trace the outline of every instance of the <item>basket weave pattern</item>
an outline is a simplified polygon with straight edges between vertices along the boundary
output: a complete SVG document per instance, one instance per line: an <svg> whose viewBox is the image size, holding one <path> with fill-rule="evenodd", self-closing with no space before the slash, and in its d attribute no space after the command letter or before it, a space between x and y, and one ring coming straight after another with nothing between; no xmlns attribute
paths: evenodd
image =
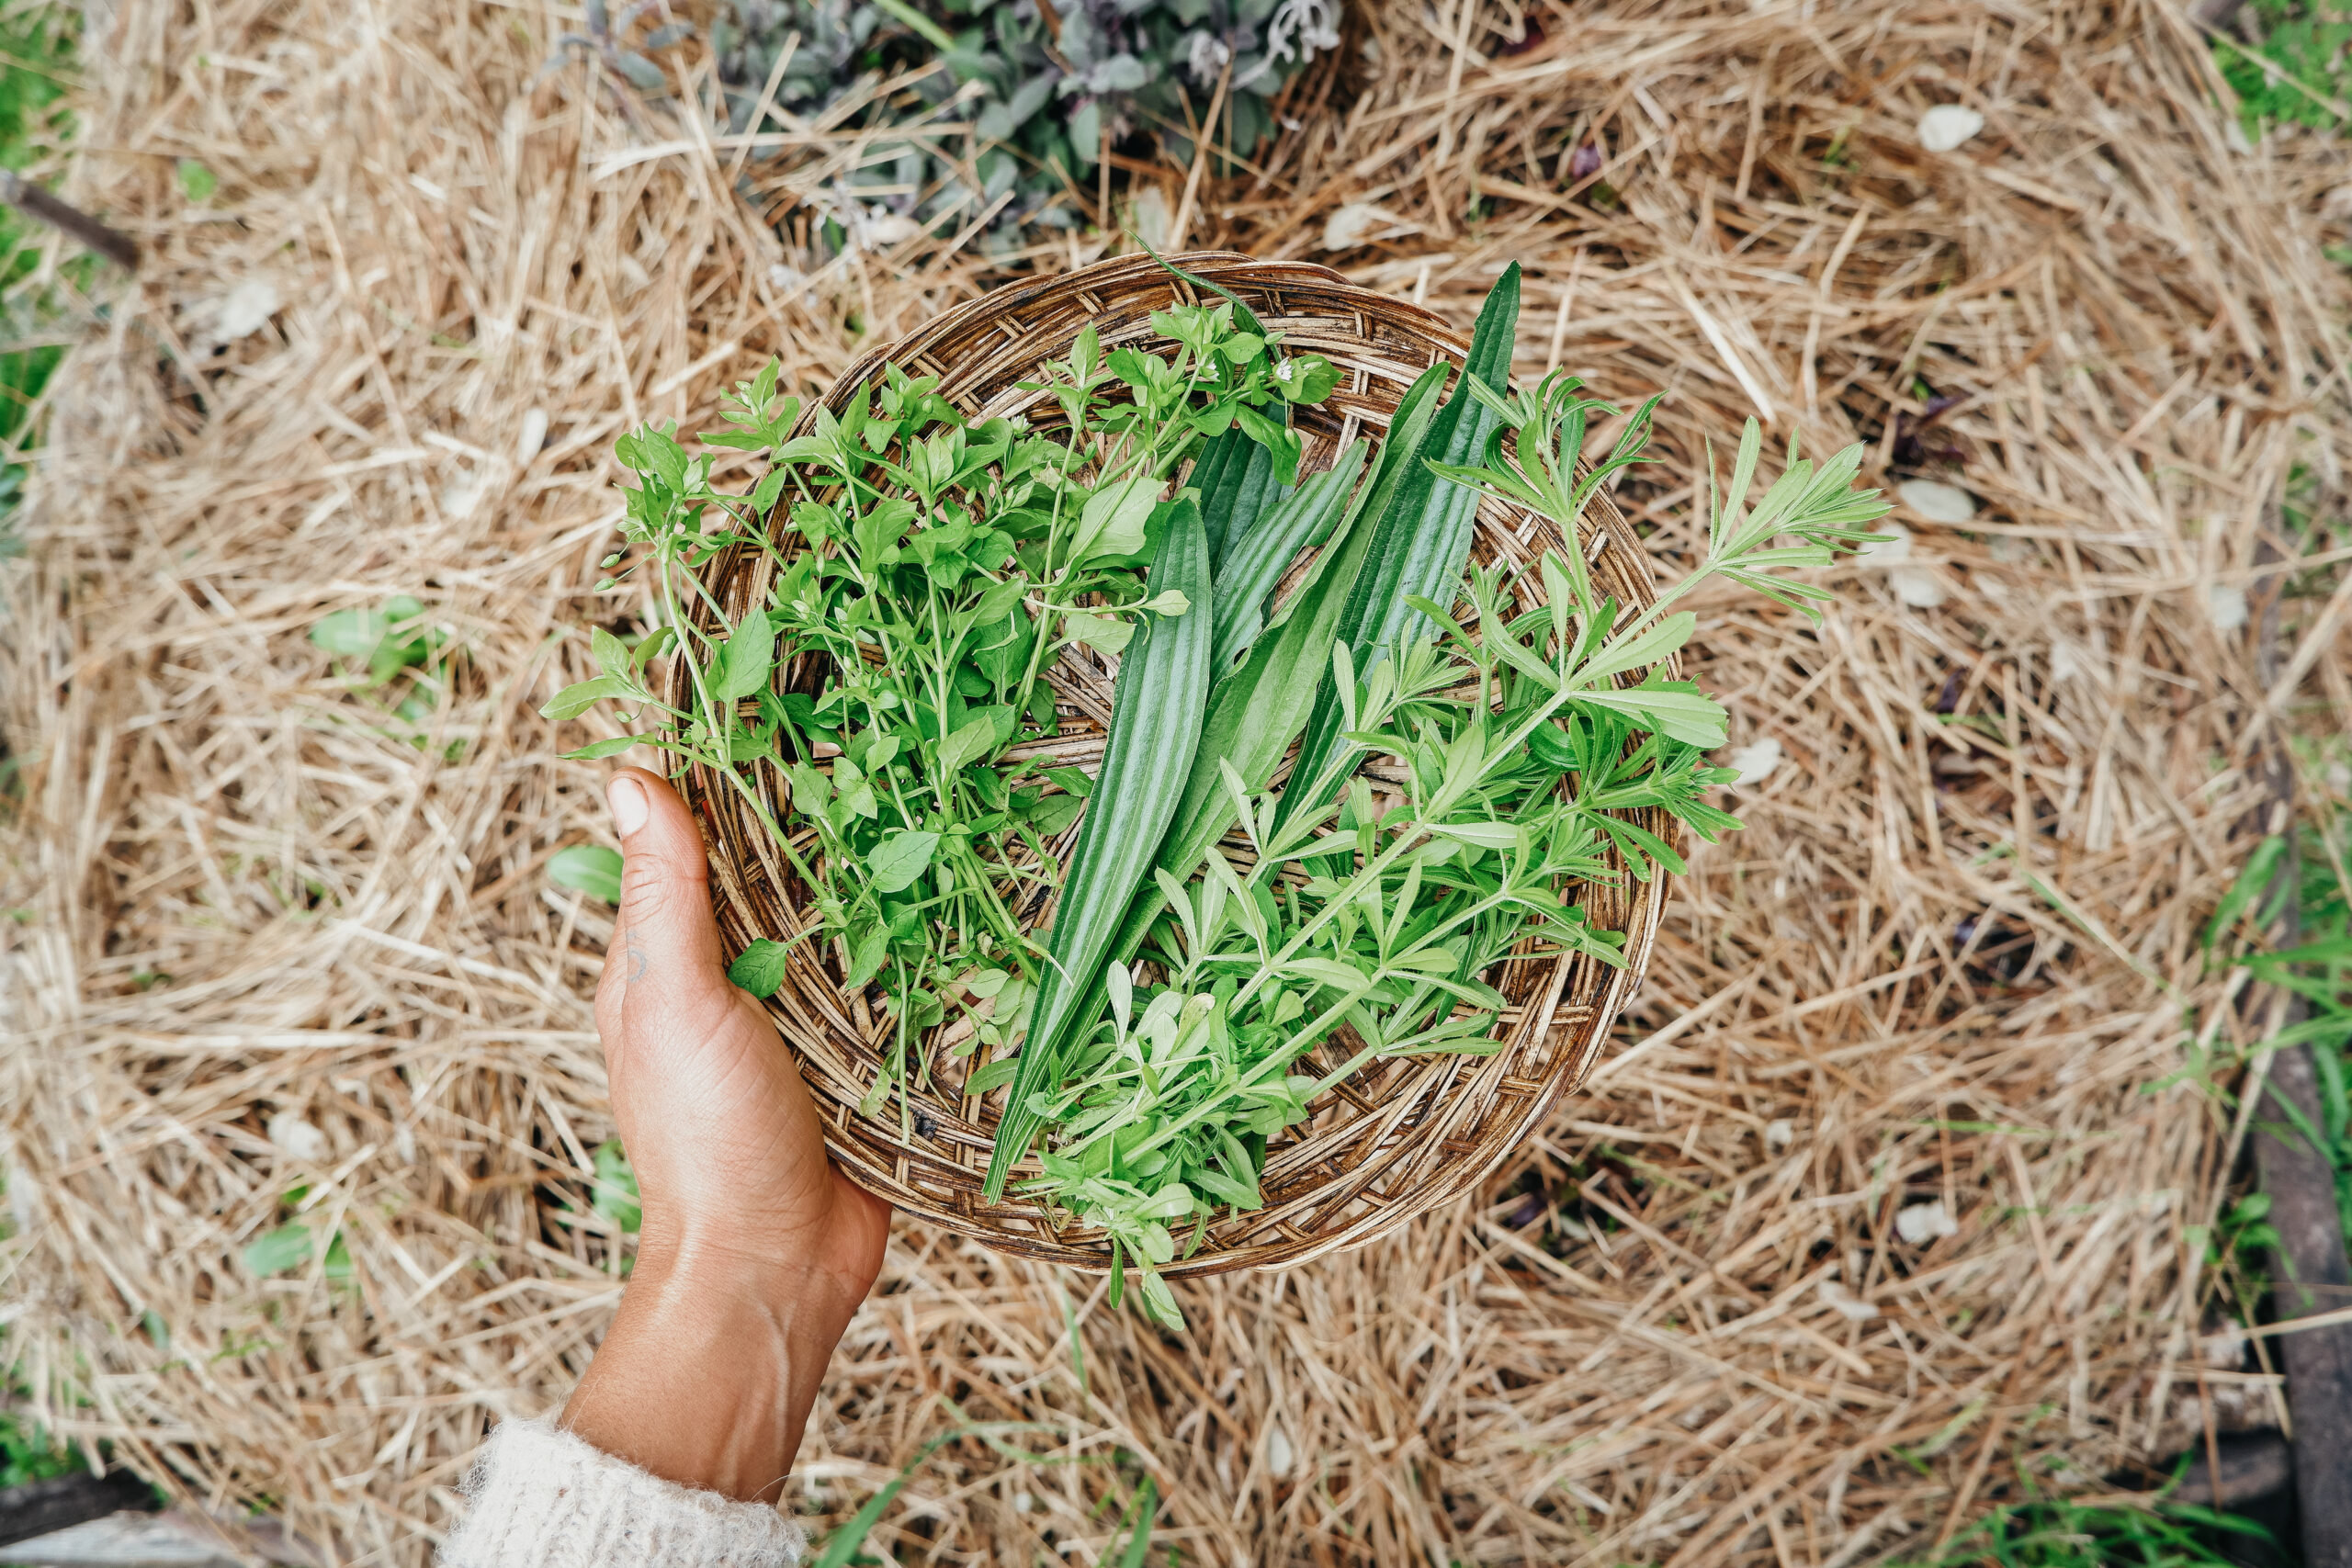
<svg viewBox="0 0 2352 1568"><path fill-rule="evenodd" d="M1363 1243L1458 1196L1487 1176L1589 1071L1611 1021L1637 987L1656 939L1667 879L1584 891L1595 926L1626 931L1625 969L1549 952L1515 954L1487 977L1511 1002L1497 1025L1501 1048L1489 1056L1443 1055L1375 1062L1318 1100L1311 1119L1270 1141L1258 1212L1215 1219L1193 1251L1162 1271L1170 1277L1287 1265ZM1109 1259L1102 1236L1009 1192L995 1205L978 1196L1003 1091L974 1100L960 1093L971 1060L935 1059L927 1087L921 1081L931 1042L910 1058L908 1091L868 1118L858 1111L891 1047L893 1023L873 997L843 994L837 949L797 944L786 979L766 1006L802 1061L835 1159L856 1181L901 1209L1012 1254L1099 1270ZM992 294L945 313L899 342L871 351L844 371L824 405L835 412L887 361L943 380L939 391L973 418L1040 412L1045 395L1020 390L1091 321L1104 347L1160 344L1147 316L1173 303L1197 303L1193 288L1143 258L1124 258ZM1323 267L1200 252L1180 264L1238 294L1292 351L1323 354L1342 372L1339 389L1321 406L1293 410L1308 472L1326 467L1358 433L1383 434L1406 387L1441 356L1461 362L1467 344L1429 311L1355 288ZM718 922L730 953L759 937L786 940L813 919L805 892L751 812L715 774L696 767L683 783L708 838ZM1068 655L1049 674L1061 720L1051 760L1096 765L1109 713L1109 671ZM1645 552L1607 495L1596 494L1581 525L1598 589L1634 607L1654 601ZM1480 509L1473 558L1521 564L1562 542L1551 522L1490 499ZM765 601L774 566L763 553L739 547L703 569L713 597L735 618ZM1342 1036L1317 1050L1296 1070L1315 1073L1348 1048ZM779 821L786 809L772 769L760 784ZM818 671L787 665L780 682L812 687ZM1636 819L1670 840L1675 824L1654 811ZM1033 925L1050 911L1046 900L1023 912Z"/></svg>

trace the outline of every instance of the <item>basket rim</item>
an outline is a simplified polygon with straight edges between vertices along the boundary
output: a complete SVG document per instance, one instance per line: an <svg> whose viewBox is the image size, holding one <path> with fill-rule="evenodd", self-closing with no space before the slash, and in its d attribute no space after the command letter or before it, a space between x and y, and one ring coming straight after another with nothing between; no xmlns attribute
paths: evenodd
<svg viewBox="0 0 2352 1568"><path fill-rule="evenodd" d="M1520 1022L1498 1025L1498 1034L1539 1033L1538 1050L1564 1028L1581 1028L1582 1045L1561 1053L1540 1080L1508 1083L1520 1103L1507 1137L1486 1136L1476 1156L1436 1160L1436 1174L1390 1200L1372 1193L1381 1175L1460 1121L1465 1093L1432 1093L1427 1114L1388 1134L1356 1165L1312 1189L1371 1209L1326 1233L1300 1233L1269 1207L1253 1216L1281 1239L1229 1249L1208 1247L1158 1270L1170 1279L1242 1269L1283 1268L1367 1244L1481 1182L1589 1075L1613 1021L1638 989L1653 950L1670 879L1664 870L1629 896L1623 968L1603 969L1597 992L1561 1008L1575 958L1547 953L1540 1031L1521 1031L1533 1001L1521 1003ZM851 1179L894 1205L1001 1250L1097 1272L1108 1267L1107 1250L1057 1229L1037 1206L1008 1198L997 1204L942 1201L920 1181L958 1183L949 1172L991 1144L995 1114L983 1102L968 1128L960 1115L913 1123L924 1145L878 1136L883 1120L861 1116L848 1085L812 1066L811 1033L854 1039L879 1063L852 1015L861 1010L801 943L785 984L763 1005L788 1042L819 1104L830 1156ZM837 410L890 363L942 379L941 393L971 415L987 410L958 379L973 351L941 361L932 350L976 333L999 334L1032 365L1064 351L1063 343L1031 343L1039 329L1022 318L1075 305L1108 344L1151 337L1148 310L1216 298L1145 257L1119 257L1050 277L1031 278L959 303L897 339L869 347L803 409L796 435L810 428L820 410ZM1192 273L1266 302L1250 306L1285 327L1301 319L1332 323L1351 315L1361 337L1374 321L1457 363L1466 355L1466 338L1426 308L1363 288L1319 263L1257 260L1237 252L1203 250L1170 258ZM800 929L757 918L741 861L730 846L729 800L707 768L692 766L682 781L710 850L716 909L732 949L754 936L785 937ZM1657 591L1648 556L1607 493L1597 492L1581 523L1577 547L1596 556L1609 545L1636 602L1653 602ZM713 597L747 603L752 594L731 592L748 581L764 603L767 558L752 546L735 545L700 569ZM1286 315L1276 307L1286 290L1316 295L1319 309L1306 318ZM1563 543L1547 520L1528 519L1536 542ZM1489 502L1476 514L1479 538L1490 535ZM714 612L698 600L693 614L707 626ZM1105 303L1119 292L1162 297ZM773 884L774 862L752 874ZM793 907L772 886L765 890L790 914ZM684 676L673 661L671 699Z"/></svg>

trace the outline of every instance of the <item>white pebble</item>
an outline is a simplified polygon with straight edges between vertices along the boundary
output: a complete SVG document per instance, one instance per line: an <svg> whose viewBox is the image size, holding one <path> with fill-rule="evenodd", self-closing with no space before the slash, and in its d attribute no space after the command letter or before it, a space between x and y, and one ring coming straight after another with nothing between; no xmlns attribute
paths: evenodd
<svg viewBox="0 0 2352 1568"><path fill-rule="evenodd" d="M267 1136L272 1144L297 1162L316 1165L328 1157L331 1147L327 1134L289 1111L273 1113L267 1123Z"/></svg>
<svg viewBox="0 0 2352 1568"><path fill-rule="evenodd" d="M1278 1479L1288 1477L1292 1472L1295 1456L1292 1444L1283 1427L1278 1422L1270 1424L1267 1434L1267 1467L1270 1474Z"/></svg>
<svg viewBox="0 0 2352 1568"><path fill-rule="evenodd" d="M1796 1126L1792 1119L1775 1119L1767 1122L1764 1131L1764 1141L1768 1150L1778 1151L1788 1148L1793 1143Z"/></svg>
<svg viewBox="0 0 2352 1568"><path fill-rule="evenodd" d="M1978 510L1976 500L1969 491L1955 486L1931 479L1911 479L1897 486L1898 496L1906 507L1928 521L1949 525L1963 525L1974 520Z"/></svg>
<svg viewBox="0 0 2352 1568"><path fill-rule="evenodd" d="M444 513L453 522L462 522L470 517L490 489L491 476L481 468L461 468L439 491L439 504Z"/></svg>
<svg viewBox="0 0 2352 1568"><path fill-rule="evenodd" d="M1962 105L1939 105L1928 109L1917 124L1917 138L1922 148L1932 152L1945 152L1956 149L1978 134L1985 125L1984 118L1980 112Z"/></svg>
<svg viewBox="0 0 2352 1568"><path fill-rule="evenodd" d="M1024 1491L1016 1495L1012 1501L1012 1506L1017 1513L1027 1514L1035 1511L1037 1503L1034 1494Z"/></svg>
<svg viewBox="0 0 2352 1568"><path fill-rule="evenodd" d="M1939 1199L1904 1206L1896 1216L1895 1228L1904 1241L1915 1246L1929 1245L1938 1238L1957 1235L1959 1228L1957 1221Z"/></svg>
<svg viewBox="0 0 2352 1568"><path fill-rule="evenodd" d="M1922 566L1905 566L1889 572L1889 582L1900 601L1906 605L1923 609L1938 607L1949 598L1949 588L1941 574L1932 568Z"/></svg>
<svg viewBox="0 0 2352 1568"><path fill-rule="evenodd" d="M1388 238L1414 231L1416 226L1373 204L1350 202L1338 208L1326 219L1320 248L1329 252L1353 249L1376 238Z"/></svg>
<svg viewBox="0 0 2352 1568"><path fill-rule="evenodd" d="M1736 785L1744 787L1762 782L1774 773L1783 759L1783 745L1778 738L1769 736L1734 750L1725 760L1725 765L1736 771Z"/></svg>
<svg viewBox="0 0 2352 1568"><path fill-rule="evenodd" d="M217 321L217 335L221 342L237 341L260 330L281 307L281 298L276 286L265 277L248 277L232 288L220 304Z"/></svg>
<svg viewBox="0 0 2352 1568"><path fill-rule="evenodd" d="M526 465L539 455L545 445L549 424L548 414L544 408L534 407L526 413L517 440L515 457L517 461Z"/></svg>
<svg viewBox="0 0 2352 1568"><path fill-rule="evenodd" d="M923 226L912 219L886 209L869 218L865 227L864 239L868 249L880 249L902 243L922 233Z"/></svg>
<svg viewBox="0 0 2352 1568"><path fill-rule="evenodd" d="M2250 617L2249 601L2244 590L2231 585L2214 584L2208 589L2208 609L2215 628L2225 633L2238 630L2246 625Z"/></svg>
<svg viewBox="0 0 2352 1568"><path fill-rule="evenodd" d="M1946 602L1950 590L1941 573L1930 566L1913 562L1914 539L1909 530L1899 524L1878 523L1874 531L1889 536L1861 548L1856 555L1857 562L1870 567L1889 569L1888 582L1902 604L1920 608L1932 608Z"/></svg>
<svg viewBox="0 0 2352 1568"><path fill-rule="evenodd" d="M1853 1295L1837 1280L1825 1280L1820 1285L1820 1293L1825 1303L1851 1322L1859 1323L1870 1321L1881 1314L1876 1305Z"/></svg>
<svg viewBox="0 0 2352 1568"><path fill-rule="evenodd" d="M1909 560L1913 546L1913 537L1909 530L1902 525L1881 521L1872 525L1872 531L1886 537L1862 547L1856 554L1856 562L1874 567L1891 567Z"/></svg>
<svg viewBox="0 0 2352 1568"><path fill-rule="evenodd" d="M1130 209L1130 220L1136 235L1146 244L1156 251L1166 245L1172 217L1165 194L1157 184L1143 186L1133 198Z"/></svg>

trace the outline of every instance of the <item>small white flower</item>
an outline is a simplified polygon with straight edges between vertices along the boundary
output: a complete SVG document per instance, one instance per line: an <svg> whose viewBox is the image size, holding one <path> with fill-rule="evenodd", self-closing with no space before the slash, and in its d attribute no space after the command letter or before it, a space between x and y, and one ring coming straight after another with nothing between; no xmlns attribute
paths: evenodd
<svg viewBox="0 0 2352 1568"><path fill-rule="evenodd" d="M1764 1131L1764 1141L1768 1150L1775 1152L1788 1148L1793 1142L1795 1134L1795 1122L1789 1119L1775 1119L1767 1122Z"/></svg>
<svg viewBox="0 0 2352 1568"><path fill-rule="evenodd" d="M1774 773L1783 759L1783 745L1777 737L1768 736L1736 750L1725 760L1725 765L1736 771L1736 786L1742 787L1763 782Z"/></svg>
<svg viewBox="0 0 2352 1568"><path fill-rule="evenodd" d="M1274 368L1275 379L1286 383L1293 379L1294 373L1292 361L1286 357L1277 363Z"/></svg>
<svg viewBox="0 0 2352 1568"><path fill-rule="evenodd" d="M1917 139L1922 148L1932 152L1945 152L1956 149L1978 134L1985 125L1984 118L1980 112L1962 105L1939 105L1928 109L1917 124Z"/></svg>
<svg viewBox="0 0 2352 1568"><path fill-rule="evenodd" d="M1224 40L1205 29L1194 30L1188 39L1188 69L1195 81L1204 85L1215 84L1232 56L1232 50Z"/></svg>
<svg viewBox="0 0 2352 1568"><path fill-rule="evenodd" d="M1338 0L1285 0L1270 20L1267 32L1268 62L1297 60L1303 63L1319 51L1335 48L1340 44Z"/></svg>
<svg viewBox="0 0 2352 1568"><path fill-rule="evenodd" d="M1904 1206L1896 1215L1895 1227L1903 1240L1914 1246L1930 1245L1935 1239L1958 1234L1958 1223L1939 1199Z"/></svg>
<svg viewBox="0 0 2352 1568"><path fill-rule="evenodd" d="M1975 498L1968 491L1952 485L1930 479L1912 479L1900 484L1897 492L1904 505L1928 521L1949 525L1964 525L1975 518L1978 509Z"/></svg>
<svg viewBox="0 0 2352 1568"><path fill-rule="evenodd" d="M2214 584L2208 588L2208 611L2216 630L2226 633L2244 628L2250 617L2250 604L2244 589L2233 585Z"/></svg>

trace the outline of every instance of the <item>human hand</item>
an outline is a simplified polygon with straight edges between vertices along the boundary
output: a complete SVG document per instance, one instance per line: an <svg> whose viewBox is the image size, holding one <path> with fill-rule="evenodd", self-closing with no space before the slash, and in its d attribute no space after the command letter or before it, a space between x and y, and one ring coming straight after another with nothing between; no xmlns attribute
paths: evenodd
<svg viewBox="0 0 2352 1568"><path fill-rule="evenodd" d="M889 1208L835 1171L826 1156L817 1111L790 1054L759 1003L729 983L709 901L705 850L691 814L667 784L643 770L623 769L607 787L624 852L623 900L594 1004L616 1122L638 1180L643 1214L638 1258L613 1327L566 1408L562 1424L589 1442L668 1480L743 1499L772 1496L788 1471L827 1361L881 1267Z"/></svg>

